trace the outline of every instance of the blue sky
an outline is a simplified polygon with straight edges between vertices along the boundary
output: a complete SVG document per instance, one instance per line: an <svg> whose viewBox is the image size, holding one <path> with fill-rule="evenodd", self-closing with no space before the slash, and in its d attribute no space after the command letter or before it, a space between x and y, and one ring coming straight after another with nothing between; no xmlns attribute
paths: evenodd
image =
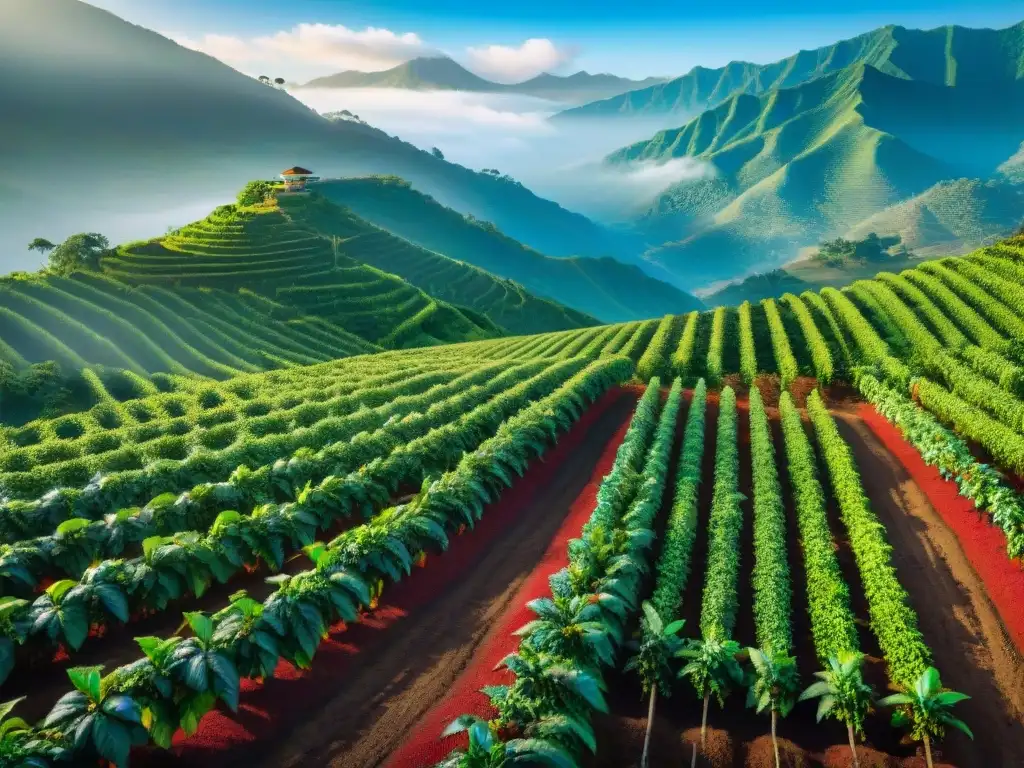
<svg viewBox="0 0 1024 768"><path fill-rule="evenodd" d="M584 3L565 0L428 0L97 0L91 2L139 24L185 40L208 52L238 59L228 62L243 70L261 67L260 54L247 50L253 40L292 30L299 24L340 25L350 32L361 55L294 62L277 49L277 68L290 78L328 73L347 63L358 69L380 68L409 52L440 50L499 79L504 67L510 80L530 68L547 64L561 71L609 71L628 76L681 74L695 65L719 66L733 59L770 62L805 48L813 48L890 23L926 28L952 23L968 26L1004 27L1024 19L1024 5L1000 0L863 0L831 9L820 0L706 2L701 4L672 1L637 3L590 0ZM368 26L404 37L404 43L358 37ZM551 48L536 44L526 53L517 48L529 39L549 41ZM382 43L387 55L376 58L364 54ZM347 38L332 38L330 45L344 47Z"/></svg>

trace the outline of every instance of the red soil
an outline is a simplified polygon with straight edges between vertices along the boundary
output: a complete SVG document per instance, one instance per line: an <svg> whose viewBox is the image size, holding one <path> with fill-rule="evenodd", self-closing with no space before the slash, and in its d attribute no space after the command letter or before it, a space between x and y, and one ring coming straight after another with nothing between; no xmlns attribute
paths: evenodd
<svg viewBox="0 0 1024 768"><path fill-rule="evenodd" d="M874 433L892 455L896 457L926 495L930 503L959 540L960 544L982 582L1019 651L1024 652L1024 572L1019 561L1010 560L1006 550L1006 537L999 528L990 522L987 515L977 510L971 501L959 495L955 481L943 479L936 467L927 465L917 450L903 438L899 430L878 413L873 407L866 403L859 406L857 413L860 418Z"/></svg>
<svg viewBox="0 0 1024 768"><path fill-rule="evenodd" d="M430 672L431 656L444 655L445 647L424 650L422 659L416 656L420 634L416 622L431 622L431 608L448 594L466 588L467 571L487 553L500 548L500 542L520 521L525 508L533 507L573 457L588 450L584 443L595 432L594 425L614 417L616 427L627 421L636 394L630 389L618 387L593 405L558 443L530 467L525 477L489 506L475 529L453 539L447 552L427 558L425 566L400 583L386 589L379 607L365 614L357 625L335 624L319 647L312 669L303 671L281 661L273 678L265 681L244 680L238 714L218 709L204 717L197 732L189 738L179 731L170 752L153 749L137 750L137 765L217 766L264 762L268 765L325 764L326 760L310 760L309 750L333 751L337 743L366 741L364 730L373 731L382 703L389 718L394 714L387 697L394 689L403 690L403 676L418 677ZM401 722L384 737L393 740L385 754L399 744L403 734L440 695L434 691L418 711L413 704L403 702L408 722ZM394 669L395 644L404 668ZM349 766L347 751L337 764ZM443 640L446 626L434 627ZM463 615L476 604L460 605ZM402 648L400 643L412 642L413 648ZM598 436L603 445L608 436Z"/></svg>
<svg viewBox="0 0 1024 768"><path fill-rule="evenodd" d="M386 768L418 768L436 763L457 747L465 746L466 735L439 738L444 728L461 714L467 713L490 719L495 714L486 696L479 691L483 686L510 683L514 677L508 671L493 669L504 657L518 648L520 639L510 634L536 616L525 606L530 600L550 594L548 577L568 564L568 541L578 536L595 505L597 492L602 479L611 469L618 448L628 428L627 420L607 444L585 487L573 503L559 530L551 541L543 557L516 594L511 607L494 627L474 658L472 665L455 681L447 696L422 719L403 745L391 755L385 764Z"/></svg>

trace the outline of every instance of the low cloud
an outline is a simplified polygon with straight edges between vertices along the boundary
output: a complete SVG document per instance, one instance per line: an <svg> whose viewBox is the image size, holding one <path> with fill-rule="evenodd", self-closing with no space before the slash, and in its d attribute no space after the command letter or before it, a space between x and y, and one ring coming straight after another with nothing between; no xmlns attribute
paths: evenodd
<svg viewBox="0 0 1024 768"><path fill-rule="evenodd" d="M680 183L713 177L716 173L713 165L691 157L679 157L660 163L653 161L642 161L629 164L620 168L613 166L609 167L609 173L619 176L619 180L637 191L650 191L654 194L672 185Z"/></svg>
<svg viewBox="0 0 1024 768"><path fill-rule="evenodd" d="M468 66L476 72L499 82L510 83L520 82L545 72L555 71L569 64L575 57L575 51L570 48L560 48L548 38L531 38L516 46L491 45L479 47L470 47L466 50Z"/></svg>
<svg viewBox="0 0 1024 768"><path fill-rule="evenodd" d="M677 158L661 164L648 161L610 167L601 161L608 153L654 134L677 118L638 118L636 122L596 120L565 123L548 121L548 117L564 107L551 101L523 95L387 89L295 89L290 93L321 113L348 110L372 125L426 150L437 146L449 160L474 169L495 168L514 177L535 192L582 213L606 220L623 220L645 209L657 194L672 185L713 175L714 167L691 158Z"/></svg>
<svg viewBox="0 0 1024 768"><path fill-rule="evenodd" d="M425 149L436 146L442 149L448 159L475 168L496 166L504 171L510 154L526 153L529 146L555 132L546 118L557 108L551 102L526 96L448 91L415 91L379 88L323 89L295 88L291 94L321 113L348 110L370 124Z"/></svg>
<svg viewBox="0 0 1024 768"><path fill-rule="evenodd" d="M196 38L168 35L182 46L203 52L251 74L257 69L271 69L275 75L282 70L288 78L308 77L345 70L376 71L387 69L418 56L435 55L439 52L425 43L417 34L411 32L399 34L387 29L370 27L360 31L343 26L316 23L298 25L289 30L252 38L211 34Z"/></svg>

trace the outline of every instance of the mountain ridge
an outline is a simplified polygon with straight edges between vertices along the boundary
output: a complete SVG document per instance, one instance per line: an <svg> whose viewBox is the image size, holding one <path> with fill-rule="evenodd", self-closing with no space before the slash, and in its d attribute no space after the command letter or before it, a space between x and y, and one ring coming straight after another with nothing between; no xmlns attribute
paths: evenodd
<svg viewBox="0 0 1024 768"><path fill-rule="evenodd" d="M953 87L895 77L863 61L794 86L757 95L738 93L682 125L618 150L605 159L609 164L656 163L689 156L712 169L705 179L670 186L655 201L642 224L665 241L645 252L645 259L680 276L713 281L730 277L721 261L708 258L715 252L731 252L739 271L776 266L798 248L841 233L883 209L910 198L947 178L993 175L1024 139L1024 80L1007 82L994 101L990 91L969 86ZM766 252L773 264L758 264ZM681 288L693 288L695 284L677 281Z"/></svg>
<svg viewBox="0 0 1024 768"><path fill-rule="evenodd" d="M1007 79L1024 79L1024 25L1024 21L1001 29L978 29L952 25L926 30L911 29L897 25L888 25L820 48L802 50L788 57L767 64L733 61L719 68L694 67L686 74L663 83L565 110L553 116L551 120L568 120L585 117L628 117L632 115L686 115L712 108L737 93L761 94L778 88L790 87L847 66L855 59L862 59L889 74L917 80L928 80L947 85L991 80L991 72L1002 70ZM1009 56L1002 56L1003 66L978 65L965 71L958 66L964 46L992 50L1009 49L1016 59L1016 67L1011 64Z"/></svg>
<svg viewBox="0 0 1024 768"><path fill-rule="evenodd" d="M316 78L303 84L301 88L389 88L415 90L456 90L473 92L527 95L558 100L559 97L579 101L615 95L661 82L664 78L649 77L639 81L606 73L592 74L582 70L565 76L546 72L517 83L498 83L477 75L449 57L440 55L414 58L387 70L368 72L349 70Z"/></svg>

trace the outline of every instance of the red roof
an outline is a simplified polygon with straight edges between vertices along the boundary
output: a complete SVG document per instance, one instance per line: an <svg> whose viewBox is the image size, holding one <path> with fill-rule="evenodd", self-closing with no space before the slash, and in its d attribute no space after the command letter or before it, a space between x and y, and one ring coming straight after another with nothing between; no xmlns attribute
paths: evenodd
<svg viewBox="0 0 1024 768"><path fill-rule="evenodd" d="M289 175L311 175L312 171L297 166L286 170L281 173L282 176Z"/></svg>

